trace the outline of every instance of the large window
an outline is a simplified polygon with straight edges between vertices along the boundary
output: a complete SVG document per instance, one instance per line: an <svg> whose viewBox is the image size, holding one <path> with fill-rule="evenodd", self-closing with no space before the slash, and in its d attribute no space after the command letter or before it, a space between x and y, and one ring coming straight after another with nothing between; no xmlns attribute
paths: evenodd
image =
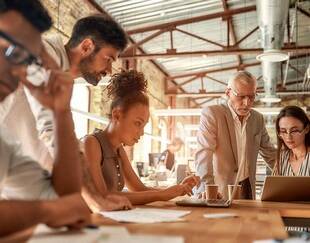
<svg viewBox="0 0 310 243"><path fill-rule="evenodd" d="M160 130L161 141L160 142L160 150L161 152L167 149L168 133L167 124L165 120L164 119L160 119L159 122L158 126Z"/></svg>
<svg viewBox="0 0 310 243"><path fill-rule="evenodd" d="M142 137L141 138L138 143L134 145L134 153L133 160L137 162L138 161L142 161L147 162L148 160L148 153L150 153L152 148L151 146L152 142L152 137L150 136L152 133L152 125L151 118L144 128L144 136Z"/></svg>
<svg viewBox="0 0 310 243"><path fill-rule="evenodd" d="M71 102L71 107L77 110L84 112L88 112L89 106L89 91L88 87L84 84L75 84L73 90L73 92ZM88 119L84 116L76 112L73 112L73 117L75 128L75 132L77 137L80 138L86 135L88 131L87 132L88 124Z"/></svg>

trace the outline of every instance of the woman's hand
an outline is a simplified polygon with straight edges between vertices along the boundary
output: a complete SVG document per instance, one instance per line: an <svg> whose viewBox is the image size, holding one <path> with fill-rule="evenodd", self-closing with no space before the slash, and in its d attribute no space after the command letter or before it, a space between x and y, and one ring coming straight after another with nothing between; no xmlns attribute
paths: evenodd
<svg viewBox="0 0 310 243"><path fill-rule="evenodd" d="M198 198L201 199L207 200L207 197L206 192L203 192L198 194ZM217 194L217 199L223 199L223 197L221 193L219 191Z"/></svg>
<svg viewBox="0 0 310 243"><path fill-rule="evenodd" d="M181 183L181 185L187 184L188 185L192 188L196 186L199 186L200 184L200 178L198 176L192 175L193 176L189 176L184 179L183 180Z"/></svg>
<svg viewBox="0 0 310 243"><path fill-rule="evenodd" d="M161 192L163 194L162 196L162 200L164 200L164 201L172 199L179 196L189 195L190 197L193 193L192 192L192 187L191 187L187 184L178 184L180 185L175 185L170 187L166 189Z"/></svg>

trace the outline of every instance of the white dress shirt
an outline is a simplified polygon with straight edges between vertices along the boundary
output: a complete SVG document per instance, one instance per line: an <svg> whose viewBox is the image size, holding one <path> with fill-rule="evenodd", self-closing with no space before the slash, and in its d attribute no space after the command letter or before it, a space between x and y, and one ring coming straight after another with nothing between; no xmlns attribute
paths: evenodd
<svg viewBox="0 0 310 243"><path fill-rule="evenodd" d="M25 156L21 150L21 146L9 133L6 129L0 126L0 161L1 159L0 168L0 184L1 198L8 199L21 199L25 200L44 199L51 199L57 197L57 195L51 183L51 179L46 171L42 169L39 164L28 156Z"/></svg>
<svg viewBox="0 0 310 243"><path fill-rule="evenodd" d="M24 153L40 163L42 167L50 171L51 171L53 165L54 149L55 136L54 135L54 124L52 111L42 106L35 98L31 96L27 88L20 86L16 92L7 98L4 102L0 104L0 121L10 132L15 139L21 142L21 148ZM44 46L49 54L63 70L69 70L69 60L64 45L60 36L58 35L57 35L44 39Z"/></svg>
<svg viewBox="0 0 310 243"><path fill-rule="evenodd" d="M238 116L231 106L228 101L228 106L231 112L234 121L234 125L236 138L237 147L238 161L238 165L240 172L239 182L244 180L249 177L249 167L248 162L246 159L246 145L247 141L246 130L247 121L250 116L250 112L247 116L244 117L242 123L239 119Z"/></svg>

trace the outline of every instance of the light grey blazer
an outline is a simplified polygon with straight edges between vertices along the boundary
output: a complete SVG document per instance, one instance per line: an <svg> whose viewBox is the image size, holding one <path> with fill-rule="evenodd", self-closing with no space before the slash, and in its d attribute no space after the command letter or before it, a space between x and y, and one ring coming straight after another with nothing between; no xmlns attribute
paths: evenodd
<svg viewBox="0 0 310 243"><path fill-rule="evenodd" d="M227 104L204 107L200 120L200 126L197 139L198 141L198 149L195 156L195 163L197 175L204 181L210 184L214 183L219 185L219 189L223 196L227 199L227 185L234 183L238 170L238 159L236 139L234 127L234 121L230 110ZM255 198L255 185L256 165L258 154L259 153L270 167L273 168L276 156L276 148L270 143L270 138L265 127L263 115L252 109L251 114L247 121L246 130L247 139L246 150L246 159L249 166L249 177L251 185L253 198Z"/></svg>

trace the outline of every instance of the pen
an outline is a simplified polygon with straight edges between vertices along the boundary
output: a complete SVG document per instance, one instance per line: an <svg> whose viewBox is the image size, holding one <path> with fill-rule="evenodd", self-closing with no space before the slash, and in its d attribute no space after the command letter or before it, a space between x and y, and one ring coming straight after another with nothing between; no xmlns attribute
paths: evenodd
<svg viewBox="0 0 310 243"><path fill-rule="evenodd" d="M93 229L98 229L99 227L98 226L93 224L90 224L88 225L84 228Z"/></svg>

